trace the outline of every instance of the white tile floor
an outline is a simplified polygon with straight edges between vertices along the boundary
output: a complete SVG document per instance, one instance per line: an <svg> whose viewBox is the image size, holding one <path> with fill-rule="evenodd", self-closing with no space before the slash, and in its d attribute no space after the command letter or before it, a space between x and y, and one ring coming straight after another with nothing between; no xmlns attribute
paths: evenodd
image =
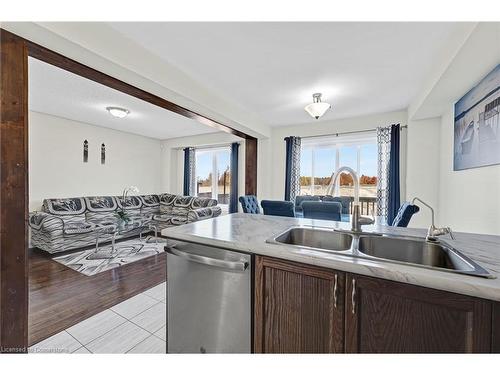
<svg viewBox="0 0 500 375"><path fill-rule="evenodd" d="M166 353L166 283L162 283L148 290L87 319L29 348L31 353L141 353Z"/></svg>

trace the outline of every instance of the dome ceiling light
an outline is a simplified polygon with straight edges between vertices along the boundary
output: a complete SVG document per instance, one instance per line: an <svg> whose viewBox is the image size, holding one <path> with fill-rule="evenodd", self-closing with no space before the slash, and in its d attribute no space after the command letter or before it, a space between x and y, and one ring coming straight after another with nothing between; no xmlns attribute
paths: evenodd
<svg viewBox="0 0 500 375"><path fill-rule="evenodd" d="M106 107L106 110L113 116L119 118L123 118L127 116L130 112L130 111L124 108L116 107Z"/></svg>
<svg viewBox="0 0 500 375"><path fill-rule="evenodd" d="M329 103L322 102L321 99L322 94L320 93L316 93L314 94L313 95L313 103L312 103L308 105L304 108L306 112L308 112L313 118L318 119L323 116L326 112L326 111L332 107Z"/></svg>

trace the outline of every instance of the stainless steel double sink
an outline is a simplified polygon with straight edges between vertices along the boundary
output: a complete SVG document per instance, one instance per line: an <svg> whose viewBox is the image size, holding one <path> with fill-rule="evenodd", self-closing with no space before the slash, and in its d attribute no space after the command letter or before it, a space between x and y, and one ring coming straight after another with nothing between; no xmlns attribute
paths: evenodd
<svg viewBox="0 0 500 375"><path fill-rule="evenodd" d="M486 270L449 245L439 242L431 242L420 238L393 236L370 233L359 233L346 232L324 228L310 227L293 227L279 235L268 240L269 243L305 248L348 256L368 259L376 261L383 261L428 268L436 270L489 278L492 277Z"/></svg>

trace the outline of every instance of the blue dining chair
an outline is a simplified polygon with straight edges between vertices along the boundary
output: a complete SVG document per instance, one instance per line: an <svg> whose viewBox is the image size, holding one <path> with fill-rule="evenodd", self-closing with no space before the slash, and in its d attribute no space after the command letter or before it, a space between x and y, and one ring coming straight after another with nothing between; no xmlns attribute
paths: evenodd
<svg viewBox="0 0 500 375"><path fill-rule="evenodd" d="M294 203L289 201L262 200L261 203L264 213L264 215L279 216L291 217L295 217Z"/></svg>
<svg viewBox="0 0 500 375"><path fill-rule="evenodd" d="M246 196L241 196L239 197L239 201L241 204L243 212L246 213L256 214L260 214L260 209L258 200L256 196L254 195L244 195Z"/></svg>
<svg viewBox="0 0 500 375"><path fill-rule="evenodd" d="M404 202L400 207L396 216L393 221L391 225L395 227L407 227L413 215L418 212L420 210L418 206L414 205L409 202Z"/></svg>
<svg viewBox="0 0 500 375"><path fill-rule="evenodd" d="M295 199L295 210L296 214L298 213L302 213L302 203L308 201L320 201L320 197L318 196L304 195L300 195L302 196L297 196Z"/></svg>
<svg viewBox="0 0 500 375"><path fill-rule="evenodd" d="M321 202L307 201L302 203L303 212L304 218L316 219L337 221L341 221L342 205L338 202Z"/></svg>
<svg viewBox="0 0 500 375"><path fill-rule="evenodd" d="M322 198L323 203L324 202L337 202L341 204L342 206L342 214L347 215L349 215L350 211L350 203L352 199L351 197L346 196L336 197L328 195L327 195Z"/></svg>

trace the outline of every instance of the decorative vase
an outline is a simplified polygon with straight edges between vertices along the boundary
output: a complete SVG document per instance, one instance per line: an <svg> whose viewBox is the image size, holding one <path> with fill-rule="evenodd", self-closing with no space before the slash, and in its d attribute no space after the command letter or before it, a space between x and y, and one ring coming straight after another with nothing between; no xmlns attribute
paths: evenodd
<svg viewBox="0 0 500 375"><path fill-rule="evenodd" d="M118 229L120 230L124 230L126 225L127 221L122 219L119 219L118 222Z"/></svg>

